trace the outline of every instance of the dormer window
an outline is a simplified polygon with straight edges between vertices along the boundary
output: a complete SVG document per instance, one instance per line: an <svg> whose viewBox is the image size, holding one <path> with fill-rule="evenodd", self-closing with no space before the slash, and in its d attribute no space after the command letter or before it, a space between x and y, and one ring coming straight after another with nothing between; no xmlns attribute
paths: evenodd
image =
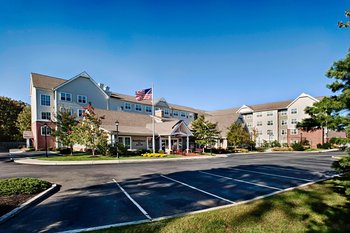
<svg viewBox="0 0 350 233"><path fill-rule="evenodd" d="M68 102L72 101L72 95L69 93L61 92L60 95L60 100L63 101L70 101Z"/></svg>

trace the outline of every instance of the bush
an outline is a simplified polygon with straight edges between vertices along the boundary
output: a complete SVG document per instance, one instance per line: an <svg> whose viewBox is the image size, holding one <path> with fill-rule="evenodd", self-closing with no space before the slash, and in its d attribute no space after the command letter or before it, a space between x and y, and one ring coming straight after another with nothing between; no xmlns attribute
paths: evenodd
<svg viewBox="0 0 350 233"><path fill-rule="evenodd" d="M271 151L292 151L293 149L289 147L276 147L271 149L273 150Z"/></svg>
<svg viewBox="0 0 350 233"><path fill-rule="evenodd" d="M304 151L305 150L302 144L298 143L293 143L291 146L294 151Z"/></svg>
<svg viewBox="0 0 350 233"><path fill-rule="evenodd" d="M9 195L28 194L36 194L48 189L51 185L52 184L46 181L34 178L10 178L12 179L8 179L0 180L0 195L11 196Z"/></svg>
<svg viewBox="0 0 350 233"><path fill-rule="evenodd" d="M274 142L273 140L270 144L270 147L274 148L277 147L281 147L281 145L276 139Z"/></svg>
<svg viewBox="0 0 350 233"><path fill-rule="evenodd" d="M166 154L158 153L146 153L141 155L144 157L161 157L159 158L163 157L166 157L167 155Z"/></svg>
<svg viewBox="0 0 350 233"><path fill-rule="evenodd" d="M164 151L160 149L159 151L158 149L158 153L163 154L164 154Z"/></svg>
<svg viewBox="0 0 350 233"><path fill-rule="evenodd" d="M238 148L237 147L236 152L241 153L245 153L249 152L249 150L244 148Z"/></svg>
<svg viewBox="0 0 350 233"><path fill-rule="evenodd" d="M256 150L258 152L265 152L265 148L263 147L257 147Z"/></svg>
<svg viewBox="0 0 350 233"><path fill-rule="evenodd" d="M346 156L337 161L334 161L332 165L332 168L340 172L346 172L350 171L350 156Z"/></svg>
<svg viewBox="0 0 350 233"><path fill-rule="evenodd" d="M320 149L330 149L331 147L331 143L325 143L323 144L317 144L317 148Z"/></svg>
<svg viewBox="0 0 350 233"><path fill-rule="evenodd" d="M71 154L71 152L70 148L60 148L59 151L60 154Z"/></svg>

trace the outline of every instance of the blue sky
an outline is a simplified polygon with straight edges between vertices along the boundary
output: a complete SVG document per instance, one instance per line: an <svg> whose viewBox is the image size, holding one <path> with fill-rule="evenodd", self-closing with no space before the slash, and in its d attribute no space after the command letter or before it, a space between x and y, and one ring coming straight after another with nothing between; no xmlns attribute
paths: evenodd
<svg viewBox="0 0 350 233"><path fill-rule="evenodd" d="M64 1L0 1L1 6L0 23L0 95L29 102L29 81L30 71L68 79L86 70L96 81L109 85L113 91L133 95L135 90L149 87L154 82L156 98L164 97L168 102L209 110L292 99L304 91L314 96L329 95L329 90L324 86L331 81L323 75L333 62L344 57L350 47L350 29L339 29L336 24L340 20L345 20L344 11L350 8L350 1L313 0L189 1Z"/></svg>

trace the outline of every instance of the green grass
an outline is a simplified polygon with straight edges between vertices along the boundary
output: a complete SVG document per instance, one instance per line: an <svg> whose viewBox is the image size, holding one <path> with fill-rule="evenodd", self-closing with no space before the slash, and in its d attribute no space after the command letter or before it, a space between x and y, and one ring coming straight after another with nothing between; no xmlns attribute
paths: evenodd
<svg viewBox="0 0 350 233"><path fill-rule="evenodd" d="M184 232L189 233L202 232L214 233L227 232L249 232L253 233L272 232L350 232L350 211L349 200L345 197L343 189L338 184L339 180L335 179L291 191L253 202L223 209L192 215L164 220L156 222L97 231L110 233L114 232L133 233L146 232L169 233L179 233ZM349 175L345 178L339 178L350 180Z"/></svg>
<svg viewBox="0 0 350 233"><path fill-rule="evenodd" d="M118 160L118 158L117 157L107 156L98 155L92 156L91 154L83 153L78 153L80 154L68 155L63 155L44 157L37 157L36 159L48 161L89 161L94 160L92 161L99 160ZM160 159L158 158L153 157L133 156L121 156L120 155L119 160L130 160L149 159ZM166 155L168 156L162 158L180 158L184 156L179 155Z"/></svg>
<svg viewBox="0 0 350 233"><path fill-rule="evenodd" d="M46 181L34 178L30 178L26 177L24 178L16 178L4 179L0 180L0 195L4 196L8 196L22 194L34 194L39 193L47 189L51 186L51 183L50 183Z"/></svg>

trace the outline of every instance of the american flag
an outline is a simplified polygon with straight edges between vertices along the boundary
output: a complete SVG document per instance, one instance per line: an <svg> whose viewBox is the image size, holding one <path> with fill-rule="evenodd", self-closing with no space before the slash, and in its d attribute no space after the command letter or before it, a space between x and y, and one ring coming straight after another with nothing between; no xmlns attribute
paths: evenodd
<svg viewBox="0 0 350 233"><path fill-rule="evenodd" d="M152 88L150 88L141 90L135 92L136 98L136 100L140 101L145 100L151 100L152 98Z"/></svg>

